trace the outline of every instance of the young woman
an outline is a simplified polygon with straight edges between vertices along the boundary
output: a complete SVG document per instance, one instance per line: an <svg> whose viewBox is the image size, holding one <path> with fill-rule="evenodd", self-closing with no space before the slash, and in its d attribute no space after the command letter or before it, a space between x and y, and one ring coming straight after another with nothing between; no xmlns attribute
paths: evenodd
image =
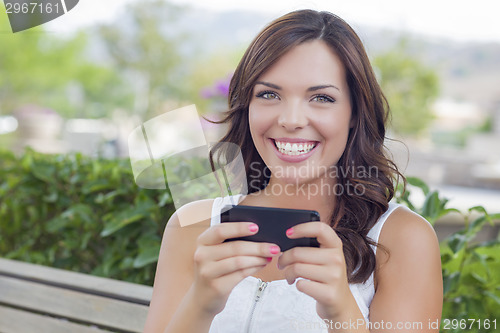
<svg viewBox="0 0 500 333"><path fill-rule="evenodd" d="M184 206L172 216L165 231L157 269L152 300L145 331L177 333L254 332L437 332L436 321L440 321L442 302L442 281L438 242L432 227L423 218L403 207L389 202L393 198L395 177L400 174L394 165L384 154L385 123L388 115L388 108L361 42L349 25L332 13L300 10L277 19L264 29L253 41L240 62L231 81L227 116L228 132L221 141L238 144L244 158L249 195L232 197L243 205L317 210L322 221L302 223L285 232L289 238L316 237L321 247L297 247L284 252L275 244L245 241L223 242L227 239L258 233L257 226L249 222L220 223L218 213L230 198L200 201ZM209 218L203 222L182 228L178 218L193 219L200 214Z"/></svg>

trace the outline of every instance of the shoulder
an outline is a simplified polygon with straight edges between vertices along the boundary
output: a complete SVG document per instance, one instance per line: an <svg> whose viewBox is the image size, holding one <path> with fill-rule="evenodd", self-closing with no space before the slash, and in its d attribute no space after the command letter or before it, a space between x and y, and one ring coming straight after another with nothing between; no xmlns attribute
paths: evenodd
<svg viewBox="0 0 500 333"><path fill-rule="evenodd" d="M181 227L193 225L201 222L202 223L210 222L210 220L212 213L212 209L215 199L207 199L201 200L194 201L184 205L175 211L170 218L166 226L176 226Z"/></svg>
<svg viewBox="0 0 500 333"><path fill-rule="evenodd" d="M438 239L434 230L430 223L418 214L403 206L399 206L388 217L381 231L379 239L379 244L387 251L377 251L378 268L381 270L387 265L391 266L395 264L400 265L418 265L419 262L426 261L431 258L435 260L440 259Z"/></svg>
<svg viewBox="0 0 500 333"><path fill-rule="evenodd" d="M182 249L194 251L195 243L196 238L208 228L209 228L211 223L212 207L215 199L207 199L192 202L184 205L174 212L169 219L165 228L160 252L164 252L169 248L174 248L182 244Z"/></svg>
<svg viewBox="0 0 500 333"><path fill-rule="evenodd" d="M418 214L403 206L400 206L393 211L388 217L380 233L379 242L390 250L392 248L395 250L404 250L399 248L402 247L416 250L415 247L421 250L424 245L437 245L438 240L434 230L430 223Z"/></svg>

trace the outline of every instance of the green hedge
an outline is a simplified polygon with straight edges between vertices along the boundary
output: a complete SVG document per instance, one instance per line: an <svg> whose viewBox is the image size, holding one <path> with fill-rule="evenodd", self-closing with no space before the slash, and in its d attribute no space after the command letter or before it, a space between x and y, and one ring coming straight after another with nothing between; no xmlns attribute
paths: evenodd
<svg viewBox="0 0 500 333"><path fill-rule="evenodd" d="M0 256L8 258L144 284L152 285L162 235L166 222L175 209L168 190L146 190L135 186L129 160L98 160L78 154L60 155L44 155L28 149L20 158L7 151L0 151ZM450 319L449 328L441 332L462 332L465 324L468 332L494 332L493 322L487 330L483 320L500 318L500 239L477 244L473 239L485 224L500 218L500 214L488 214L483 207L477 206L464 215L465 227L441 242L441 255L443 267L444 298L443 319ZM432 224L442 216L458 210L447 207L447 200L440 197L438 192L432 191L421 180L409 177L410 188L405 192L399 187L395 198L429 220ZM409 193L416 190L422 191L425 196L423 207L415 207L409 198ZM470 212L475 212L474 218L470 219ZM480 329L478 322L470 319L480 319Z"/></svg>
<svg viewBox="0 0 500 333"><path fill-rule="evenodd" d="M8 258L139 283L152 285L163 229L174 208L168 191L142 189L135 186L129 160L97 160L77 154L65 155L45 155L29 150L19 158L6 151L0 152L0 256Z"/></svg>
<svg viewBox="0 0 500 333"><path fill-rule="evenodd" d="M475 241L476 236L486 224L494 225L494 221L500 220L500 214L490 214L481 206L473 206L464 214L453 208L447 208L448 200L439 196L438 191L431 191L426 184L417 178L407 177L410 188L415 188L423 192L425 198L423 206L418 208L409 200L410 190L403 191L400 185L396 195L397 201L404 204L424 217L433 225L440 218L449 213L458 213L463 214L464 222L464 227L441 241L440 247L443 275L444 302L443 307L442 324L448 324L447 327L441 327L441 332L497 332L500 327L500 233L494 240L482 242Z"/></svg>

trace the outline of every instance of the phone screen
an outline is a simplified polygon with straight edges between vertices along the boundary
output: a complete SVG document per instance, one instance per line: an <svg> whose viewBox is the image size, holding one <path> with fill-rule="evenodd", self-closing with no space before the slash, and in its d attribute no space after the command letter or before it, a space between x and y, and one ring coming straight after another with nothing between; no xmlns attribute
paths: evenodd
<svg viewBox="0 0 500 333"><path fill-rule="evenodd" d="M227 239L227 241L243 240L261 242L270 242L278 245L283 252L297 246L319 247L319 244L315 238L307 238L289 239L286 235L286 230L298 224L313 221L320 221L319 213L313 210L286 209L254 206L233 206L231 207L224 207L221 217L221 223L228 222L251 222L256 223L259 227L259 231L254 235L244 237Z"/></svg>

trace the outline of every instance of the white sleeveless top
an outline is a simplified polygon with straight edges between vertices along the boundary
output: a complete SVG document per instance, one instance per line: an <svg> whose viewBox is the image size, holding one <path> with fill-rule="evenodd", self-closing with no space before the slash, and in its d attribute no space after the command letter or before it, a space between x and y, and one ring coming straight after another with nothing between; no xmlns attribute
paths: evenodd
<svg viewBox="0 0 500 333"><path fill-rule="evenodd" d="M249 332L264 333L289 332L328 333L327 325L316 312L316 300L308 295L297 290L296 285L297 280L290 286L285 279L266 282L252 276L248 276L235 286L229 296L224 309L213 318L209 333L245 333ZM365 320L369 320L369 308L375 292L372 273L364 284L349 284L350 289ZM220 223L220 212L223 206L233 204L242 200L242 194L232 197L216 198L213 203L211 225ZM387 218L400 204L389 203L389 208L378 220L366 236L378 243L380 232ZM372 246L373 250L376 254L376 247Z"/></svg>

